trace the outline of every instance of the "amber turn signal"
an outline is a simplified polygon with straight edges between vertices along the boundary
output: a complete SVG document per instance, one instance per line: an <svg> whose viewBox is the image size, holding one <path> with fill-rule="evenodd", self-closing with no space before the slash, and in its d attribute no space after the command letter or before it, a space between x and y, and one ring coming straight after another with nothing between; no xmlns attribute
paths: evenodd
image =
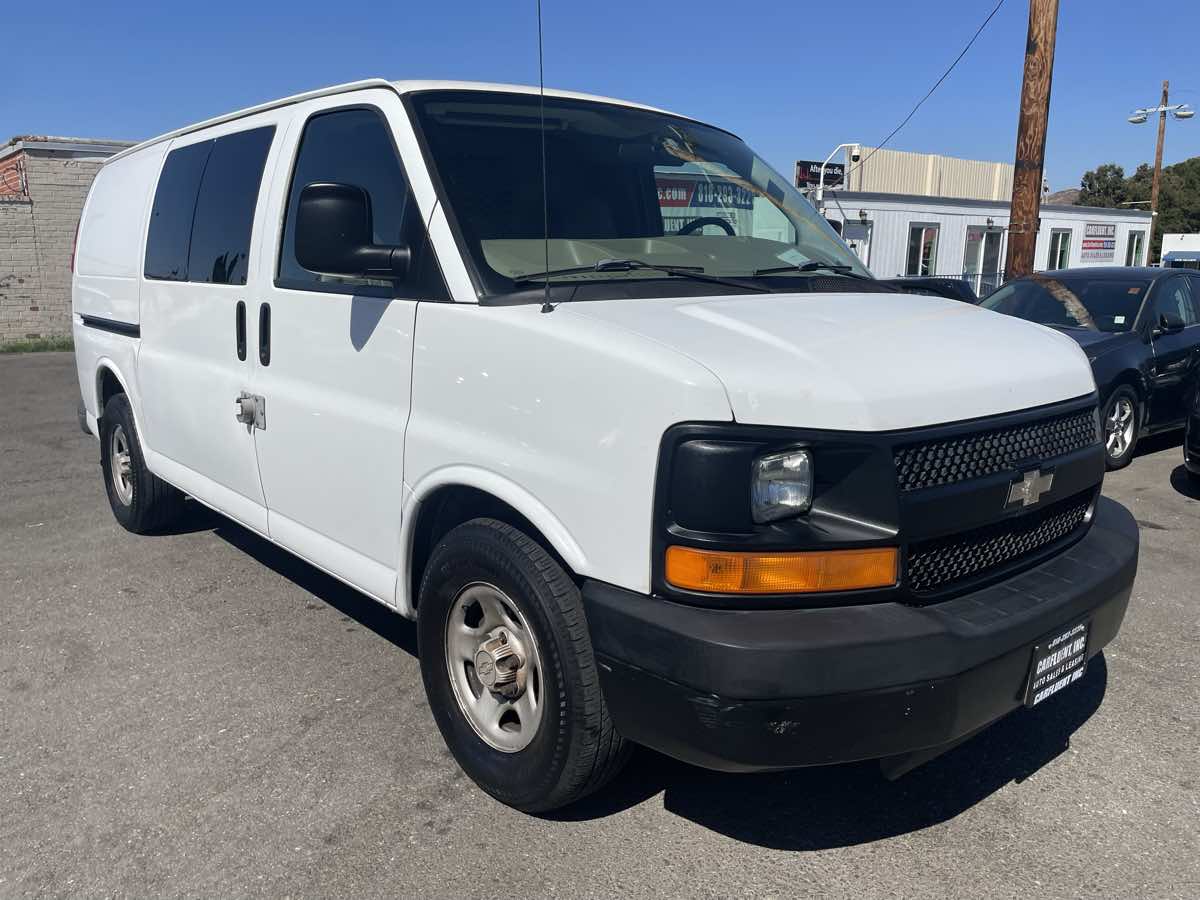
<svg viewBox="0 0 1200 900"><path fill-rule="evenodd" d="M702 550L688 547L673 546L666 549L665 576L669 584L682 589L712 593L745 594L801 593L854 590L892 586L897 582L898 551L895 547L861 549L775 553L751 553Z"/></svg>

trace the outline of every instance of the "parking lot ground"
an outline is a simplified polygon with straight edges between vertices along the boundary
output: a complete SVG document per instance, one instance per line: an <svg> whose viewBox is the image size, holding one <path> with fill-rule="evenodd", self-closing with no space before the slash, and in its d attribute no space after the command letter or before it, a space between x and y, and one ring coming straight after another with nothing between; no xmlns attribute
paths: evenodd
<svg viewBox="0 0 1200 900"><path fill-rule="evenodd" d="M77 429L74 360L67 353L0 358L0 896L117 895L797 896L1200 897L1200 494L1183 475L1178 438L1150 442L1129 468L1107 478L1106 492L1131 508L1142 525L1142 564L1124 630L1082 681L1031 712L1022 710L897 782L885 782L871 763L757 776L715 775L642 751L609 790L553 818L529 818L479 793L448 756L423 697L412 625L251 534L199 508L172 534L137 538L116 526L103 495L96 442Z"/></svg>

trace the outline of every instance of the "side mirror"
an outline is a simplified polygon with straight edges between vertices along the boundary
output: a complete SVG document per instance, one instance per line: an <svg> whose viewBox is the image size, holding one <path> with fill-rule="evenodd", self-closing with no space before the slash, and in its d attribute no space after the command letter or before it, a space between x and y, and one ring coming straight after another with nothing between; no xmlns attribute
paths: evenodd
<svg viewBox="0 0 1200 900"><path fill-rule="evenodd" d="M843 233L843 221L826 218L827 222L840 237Z"/></svg>
<svg viewBox="0 0 1200 900"><path fill-rule="evenodd" d="M405 278L412 256L406 246L374 245L370 196L359 186L334 183L312 183L302 189L297 209L295 235L296 260L303 268L321 274L348 277L399 280Z"/></svg>
<svg viewBox="0 0 1200 900"><path fill-rule="evenodd" d="M1177 333L1183 330L1185 326L1183 319L1177 314L1173 313L1161 313L1156 334L1172 334Z"/></svg>

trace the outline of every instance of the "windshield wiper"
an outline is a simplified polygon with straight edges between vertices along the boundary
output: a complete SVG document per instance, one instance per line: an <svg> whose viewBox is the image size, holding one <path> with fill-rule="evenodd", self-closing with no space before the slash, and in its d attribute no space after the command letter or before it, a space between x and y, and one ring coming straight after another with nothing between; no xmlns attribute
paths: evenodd
<svg viewBox="0 0 1200 900"><path fill-rule="evenodd" d="M589 273L622 272L638 270L660 271L672 276L689 278L694 280L762 292L769 292L769 289L761 286L705 274L702 267L651 264L635 259L602 259L590 266L582 266L554 269L543 272L514 276L514 282L521 283L536 281L556 276Z"/></svg>
<svg viewBox="0 0 1200 900"><path fill-rule="evenodd" d="M780 266L754 270L753 277L791 272L808 273L819 271L828 271L838 275L869 281L873 279L855 272L852 266L817 260L813 260L799 265Z"/></svg>

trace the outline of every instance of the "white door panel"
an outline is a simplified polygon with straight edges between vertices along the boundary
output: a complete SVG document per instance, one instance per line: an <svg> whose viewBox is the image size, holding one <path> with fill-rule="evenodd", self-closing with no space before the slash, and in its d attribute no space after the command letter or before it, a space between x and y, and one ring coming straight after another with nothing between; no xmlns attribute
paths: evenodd
<svg viewBox="0 0 1200 900"><path fill-rule="evenodd" d="M235 315L236 303L247 295L241 286L146 281L142 291L142 344L138 361L138 373L148 445L158 454L201 477L179 487L225 511L224 491L208 488L207 481L249 500L257 509L248 525L265 532L266 522L251 429L235 420L234 399L250 385L250 363L237 359ZM247 509L239 504L243 521Z"/></svg>
<svg viewBox="0 0 1200 900"><path fill-rule="evenodd" d="M351 549L376 562L393 566L399 533L404 433L407 417L415 302L285 290L271 290L271 361L259 371L254 392L266 398L267 428L254 435L273 537L284 543L285 535L275 533L276 515Z"/></svg>
<svg viewBox="0 0 1200 900"><path fill-rule="evenodd" d="M270 361L256 369L253 393L265 398L266 428L255 432L255 445L272 539L374 596L392 603L404 497L403 450L409 411L414 326L418 301L435 295L414 288L424 275L398 285L317 276L299 266L294 253L295 202L306 183L335 182L359 186L370 196L376 244L409 243L410 232L422 232L435 204L431 187L423 171L415 184L405 174L421 164L404 108L392 91L372 90L313 101L293 107L288 137L278 162L264 220L272 223L261 244L250 317L257 323L262 303L270 306ZM412 243L414 260L433 259L418 252L423 243ZM427 272L415 261L412 272Z"/></svg>

